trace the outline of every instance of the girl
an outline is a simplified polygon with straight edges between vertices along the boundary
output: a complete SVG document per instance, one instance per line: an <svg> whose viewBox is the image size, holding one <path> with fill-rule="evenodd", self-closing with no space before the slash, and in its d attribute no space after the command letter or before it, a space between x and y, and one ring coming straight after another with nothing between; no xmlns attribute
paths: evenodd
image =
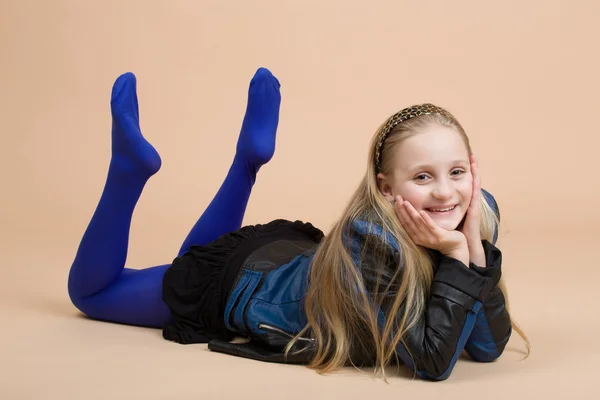
<svg viewBox="0 0 600 400"><path fill-rule="evenodd" d="M268 223L241 227L246 206L259 169L273 157L281 97L279 81L267 70L261 67L250 82L247 107L231 168L219 191L189 233L172 263L141 270L124 269L132 213L146 183L160 168L162 159L140 131L135 76L129 72L117 78L112 90L112 155L103 194L81 241L69 275L68 290L74 306L93 319L161 328L165 339L184 344L207 343L210 350L266 361L305 364L323 374L349 364L374 366L380 373L391 363L403 364L425 379L446 380L464 349L474 361L489 362L501 355L513 329L526 338L510 318L501 279L501 252L495 247L499 220L498 207L490 193L480 189L478 166L463 128L449 112L430 104L410 107L390 117L377 131L371 143L366 173L348 205L327 236L310 223L277 219ZM230 342L236 335L248 338L247 344Z"/></svg>

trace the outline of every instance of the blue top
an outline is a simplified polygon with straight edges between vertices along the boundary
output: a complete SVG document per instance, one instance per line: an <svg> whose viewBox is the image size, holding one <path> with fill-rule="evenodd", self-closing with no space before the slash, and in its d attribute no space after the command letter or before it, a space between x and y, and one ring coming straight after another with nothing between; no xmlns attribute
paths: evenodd
<svg viewBox="0 0 600 400"><path fill-rule="evenodd" d="M407 345L399 344L397 351L400 360L422 378L434 380L443 380L449 376L460 354L464 349L474 361L489 362L500 356L511 333L510 319L504 305L504 298L496 285L500 277L501 253L491 242L483 241L487 266L483 268L470 264L468 269L462 262L437 253L434 279L427 310L420 323L406 335ZM274 334L279 336L282 347L308 324L303 301L307 292L310 269L314 258L314 251L305 252L295 255L289 261L266 271L257 270L247 265L243 266L226 304L224 318L228 329L245 336L264 340L272 345ZM357 255L367 235L384 235L382 228L360 220L351 222L349 241L351 252L357 265L361 265ZM389 251L393 257L397 257L400 251L397 241L388 234ZM497 204L488 192L484 193L499 215ZM380 311L380 322L384 321L384 314Z"/></svg>

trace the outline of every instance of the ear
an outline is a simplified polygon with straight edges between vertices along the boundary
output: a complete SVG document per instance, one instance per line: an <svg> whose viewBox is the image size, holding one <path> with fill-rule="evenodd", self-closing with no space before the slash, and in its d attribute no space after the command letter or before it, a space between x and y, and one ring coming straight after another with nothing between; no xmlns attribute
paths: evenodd
<svg viewBox="0 0 600 400"><path fill-rule="evenodd" d="M380 192L388 201L393 202L394 200L394 195L392 189L392 188L388 182L388 178L382 173L378 173L377 176L377 185Z"/></svg>

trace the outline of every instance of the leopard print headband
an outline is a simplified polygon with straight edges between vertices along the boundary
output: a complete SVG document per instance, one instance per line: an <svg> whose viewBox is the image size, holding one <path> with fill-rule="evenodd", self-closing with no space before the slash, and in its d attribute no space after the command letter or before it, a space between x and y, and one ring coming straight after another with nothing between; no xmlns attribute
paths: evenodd
<svg viewBox="0 0 600 400"><path fill-rule="evenodd" d="M379 137L376 148L375 155L375 165L377 173L381 171L381 151L384 141L393 129L400 123L407 120L421 115L432 114L437 114L445 116L456 122L456 120L450 113L442 108L428 103L411 106L402 110L390 117L382 127L378 133Z"/></svg>

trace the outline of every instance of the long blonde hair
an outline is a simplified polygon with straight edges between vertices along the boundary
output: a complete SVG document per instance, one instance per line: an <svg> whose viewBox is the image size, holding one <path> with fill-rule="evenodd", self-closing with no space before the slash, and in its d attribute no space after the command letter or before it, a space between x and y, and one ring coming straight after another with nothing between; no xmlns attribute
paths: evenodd
<svg viewBox="0 0 600 400"><path fill-rule="evenodd" d="M375 374L382 373L385 380L385 368L397 357L396 349L407 331L417 323L424 313L433 277L433 260L428 250L415 244L399 222L392 205L378 190L374 160L378 138L377 132L371 140L366 172L340 217L320 244L314 257L304 306L308 322L304 329L286 346L286 355L300 337L308 335L315 340L314 356L308 366L320 373L327 373L349 364L354 364L354 355L361 354L370 358L375 368ZM432 124L453 128L461 135L470 154L472 153L468 138L463 129L456 120L437 114L419 116L403 122L396 126L387 138L381 154L381 171L386 175L392 167L394 148L407 138L422 131ZM363 253L368 249L374 262L369 263L371 282L376 281L375 285L366 282L364 271L356 265L346 241L349 228L356 219L366 222L366 226L379 227L385 235L365 235L379 238L364 244ZM481 199L481 238L492 242L499 225L499 218L482 194ZM400 259L394 260L395 268L390 271L389 252L385 249L391 245L386 235L393 237L399 245ZM378 312L386 301L386 321L383 327L378 325ZM518 325L511 319L514 329L526 341L528 357L530 350L529 341ZM504 282L501 278L499 286L505 297L508 311L508 298Z"/></svg>

